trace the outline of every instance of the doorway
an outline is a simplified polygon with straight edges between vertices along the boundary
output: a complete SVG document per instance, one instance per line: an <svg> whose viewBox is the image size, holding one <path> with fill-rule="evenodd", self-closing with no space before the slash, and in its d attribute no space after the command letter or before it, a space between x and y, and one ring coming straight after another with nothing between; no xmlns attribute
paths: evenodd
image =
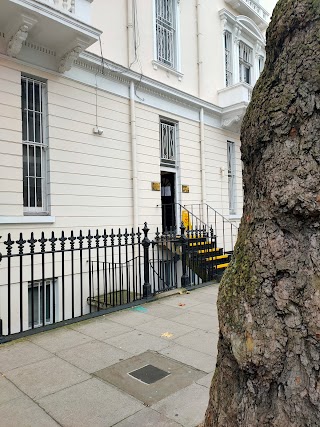
<svg viewBox="0 0 320 427"><path fill-rule="evenodd" d="M161 195L162 217L162 224L163 232L170 229L176 227L176 216L175 193L175 173L163 171L161 171Z"/></svg>

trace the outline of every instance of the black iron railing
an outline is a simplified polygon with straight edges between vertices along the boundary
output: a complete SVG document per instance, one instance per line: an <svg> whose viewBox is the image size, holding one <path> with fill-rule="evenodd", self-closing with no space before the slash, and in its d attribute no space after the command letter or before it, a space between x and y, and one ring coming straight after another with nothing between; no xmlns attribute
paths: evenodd
<svg viewBox="0 0 320 427"><path fill-rule="evenodd" d="M72 230L68 237L63 230L58 236L53 232L47 237L43 231L37 239L33 231L27 239L20 233L16 241L10 232L1 247L2 255L0 252L0 343L8 340L86 318L95 316L144 301L158 293L179 287L196 286L214 278L214 263L210 259L217 244L212 228L210 234L205 230L187 230L182 223L178 234L175 228L161 234L158 229L153 240L149 240L148 234L149 230L146 223L142 230L112 230L108 235L105 229L101 234L98 230L93 234L80 231L77 236Z"/></svg>

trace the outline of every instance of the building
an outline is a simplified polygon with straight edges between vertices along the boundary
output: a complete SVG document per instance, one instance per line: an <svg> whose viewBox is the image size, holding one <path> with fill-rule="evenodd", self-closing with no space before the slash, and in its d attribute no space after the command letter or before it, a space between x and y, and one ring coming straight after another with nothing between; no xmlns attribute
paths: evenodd
<svg viewBox="0 0 320 427"><path fill-rule="evenodd" d="M242 193L239 133L241 121L251 97L252 89L263 68L265 59L265 33L270 14L255 0L2 0L0 22L0 236L0 252L5 253L8 247L4 242L9 231L13 242L18 240L21 232L27 241L32 231L36 234L64 231L69 237L71 230L136 228L146 221L151 230L177 226L187 211L189 227L215 222L218 214L217 236L221 230L221 219L238 224L242 210ZM9 281L20 285L20 295L30 302L30 278L19 279L17 263ZM0 318L6 318L8 278L2 273L0 280ZM31 283L37 282L40 309L40 295L45 293L44 276L39 273ZM45 276L49 288L55 285ZM225 244L231 246L230 235ZM32 284L33 302L36 297Z"/></svg>

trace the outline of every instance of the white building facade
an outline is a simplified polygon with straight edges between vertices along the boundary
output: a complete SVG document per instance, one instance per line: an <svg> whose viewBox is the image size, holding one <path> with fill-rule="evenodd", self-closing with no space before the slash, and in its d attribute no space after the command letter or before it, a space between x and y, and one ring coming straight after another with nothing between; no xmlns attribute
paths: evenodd
<svg viewBox="0 0 320 427"><path fill-rule="evenodd" d="M257 0L2 0L0 19L0 154L0 252L4 252L4 243L10 231L13 242L18 240L21 232L27 241L31 232L57 233L93 229L136 228L146 221L152 231L180 224L182 211L188 211L208 225L217 213L235 224L239 223L242 211L242 191L239 131L254 85L263 69L265 58L265 33L270 15ZM2 274L0 280L0 319L5 308L1 300L1 286L7 286L7 276ZM28 300L28 280L24 292Z"/></svg>

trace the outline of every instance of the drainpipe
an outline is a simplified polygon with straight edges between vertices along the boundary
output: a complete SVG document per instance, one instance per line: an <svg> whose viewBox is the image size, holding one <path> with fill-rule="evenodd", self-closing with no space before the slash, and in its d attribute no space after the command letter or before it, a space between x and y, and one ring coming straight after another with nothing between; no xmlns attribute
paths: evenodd
<svg viewBox="0 0 320 427"><path fill-rule="evenodd" d="M200 144L201 166L201 199L203 210L203 218L205 218L205 213L206 193L206 176L205 169L206 171L205 160L205 136L204 115L204 110L202 107L200 110Z"/></svg>
<svg viewBox="0 0 320 427"><path fill-rule="evenodd" d="M133 19L133 0L127 0L127 52L128 68L131 68L130 67L134 61L134 40Z"/></svg>
<svg viewBox="0 0 320 427"><path fill-rule="evenodd" d="M138 183L137 160L137 150L136 129L136 125L135 102L135 90L134 83L132 80L130 83L130 111L131 133L131 137L132 171L132 187L133 193L132 191L133 201L133 226L136 233L136 229L137 231L139 221L138 214Z"/></svg>
<svg viewBox="0 0 320 427"><path fill-rule="evenodd" d="M201 1L197 0L196 7L197 11L196 15L197 25L197 52L198 74L198 97L201 98L203 91L202 93L203 72L203 67L202 46L202 39L203 35L201 32Z"/></svg>

